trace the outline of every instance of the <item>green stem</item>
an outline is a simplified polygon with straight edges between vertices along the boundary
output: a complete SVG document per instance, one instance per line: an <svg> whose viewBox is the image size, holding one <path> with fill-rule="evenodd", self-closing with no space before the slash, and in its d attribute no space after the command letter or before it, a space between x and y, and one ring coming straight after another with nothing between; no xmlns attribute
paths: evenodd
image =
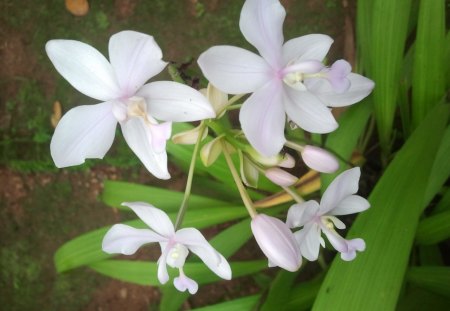
<svg viewBox="0 0 450 311"><path fill-rule="evenodd" d="M303 203L304 201L304 200L297 192L293 190L289 187L282 187L286 192L287 193L298 203Z"/></svg>
<svg viewBox="0 0 450 311"><path fill-rule="evenodd" d="M193 177L195 169L195 165L196 161L201 140L202 140L203 134L206 127L203 121L200 126L199 135L196 142L192 156L189 168L188 177L187 176L186 186L182 203L181 202L180 208L178 212L175 224L175 230L178 230L182 223L186 211L188 206L188 202L191 192Z"/></svg>
<svg viewBox="0 0 450 311"><path fill-rule="evenodd" d="M248 212L253 219L257 214L252 201L247 192L232 161L231 157L227 149L226 143L222 140L221 142L224 155L228 166L230 170L236 185L241 196L243 202Z"/></svg>

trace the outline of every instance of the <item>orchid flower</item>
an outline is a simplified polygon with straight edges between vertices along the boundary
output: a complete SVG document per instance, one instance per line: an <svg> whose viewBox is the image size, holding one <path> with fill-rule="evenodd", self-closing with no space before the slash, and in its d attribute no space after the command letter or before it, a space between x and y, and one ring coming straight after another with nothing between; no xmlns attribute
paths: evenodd
<svg viewBox="0 0 450 311"><path fill-rule="evenodd" d="M164 285L169 279L167 265L173 268L178 268L180 275L174 279L174 286L180 291L186 291L186 289L192 294L196 293L198 289L198 284L193 280L186 276L183 270L184 264L190 250L194 253L215 273L221 278L231 280L231 269L226 259L212 247L198 230L194 228L184 228L175 232L174 226L166 213L159 209L149 204L141 202L122 203L122 205L130 207L144 223L148 225L151 229L138 229L122 224L115 224L106 234L102 243L102 250L110 254L117 254L132 255L143 245L147 243L159 242L162 253L158 261L158 279Z"/></svg>
<svg viewBox="0 0 450 311"><path fill-rule="evenodd" d="M358 190L358 184L360 176L360 168L356 167L343 172L331 183L324 193L320 203L313 201L309 201L291 206L288 212L286 224L291 228L299 227L303 226L303 229L293 233L300 247L301 254L307 259L311 261L318 259L320 245L324 246L325 242L321 236L322 231L333 247L340 252L342 260L351 261L356 257L356 251L363 251L365 248L365 241L359 238L350 240L346 240L337 233L334 228L343 229L347 226L335 216L351 214L361 212L369 208L370 204L367 200L355 194Z"/></svg>
<svg viewBox="0 0 450 311"><path fill-rule="evenodd" d="M110 62L96 49L82 42L70 40L51 40L46 45L46 51L55 68L72 86L85 95L101 101L103 103L75 107L65 114L58 124L51 142L51 153L57 168L83 164L86 158L103 158L111 146L115 135L115 129L119 121L125 140L133 151L152 174L161 179L170 178L167 168L166 140L171 136L171 122L191 121L214 117L215 113L205 97L199 92L183 84L167 81L152 82L144 85L145 82L163 70L166 64L162 59L162 52L152 36L132 31L123 31L111 36L109 43ZM166 121L160 124L156 119Z"/></svg>
<svg viewBox="0 0 450 311"><path fill-rule="evenodd" d="M327 133L335 130L338 126L328 107L339 107L353 104L361 100L369 94L375 85L372 81L360 75L351 73L351 67L345 60L338 60L328 69L322 63L333 41L329 36L318 34L313 34L295 38L284 43L282 28L286 13L283 7L278 0L247 0L242 9L240 19L240 29L247 41L259 51L260 55L238 47L228 46L215 46L202 53L197 61L207 79L218 88L229 94L253 93L243 104L239 116L242 129L252 146L265 156L272 156L281 150L286 140L284 134L286 116L303 129L315 133Z"/></svg>

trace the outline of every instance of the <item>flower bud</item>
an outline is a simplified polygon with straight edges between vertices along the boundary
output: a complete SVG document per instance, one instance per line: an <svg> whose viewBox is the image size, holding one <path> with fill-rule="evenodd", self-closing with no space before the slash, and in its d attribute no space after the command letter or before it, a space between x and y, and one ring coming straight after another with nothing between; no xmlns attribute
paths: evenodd
<svg viewBox="0 0 450 311"><path fill-rule="evenodd" d="M262 214L259 214L251 220L251 228L255 238L259 246L269 261L270 266L275 265L292 272L298 270L301 265L301 257L299 249L293 234L284 222L276 218Z"/></svg>
<svg viewBox="0 0 450 311"><path fill-rule="evenodd" d="M222 147L221 142L222 136L218 136L220 137L217 137L211 141L204 145L200 152L200 157L204 165L207 167L213 164L217 159L221 153L222 151Z"/></svg>
<svg viewBox="0 0 450 311"><path fill-rule="evenodd" d="M287 187L293 185L298 179L297 177L279 168L275 167L274 168L270 168L265 171L265 176L274 183L278 185L283 187Z"/></svg>
<svg viewBox="0 0 450 311"><path fill-rule="evenodd" d="M199 134L200 134L200 126L199 126L187 131L181 132L175 135L173 135L172 140L175 144L185 144L189 145L190 144L194 144L197 142ZM208 128L206 127L203 132L202 140L207 136L208 132Z"/></svg>
<svg viewBox="0 0 450 311"><path fill-rule="evenodd" d="M301 155L303 160L307 166L319 172L328 173L332 173L338 170L339 164L336 158L329 152L321 148L313 146L307 145L302 151Z"/></svg>
<svg viewBox="0 0 450 311"><path fill-rule="evenodd" d="M241 150L238 150L240 161L240 170L241 178L243 182L245 185L250 187L257 188L259 176L259 172L257 168L249 158L243 154Z"/></svg>

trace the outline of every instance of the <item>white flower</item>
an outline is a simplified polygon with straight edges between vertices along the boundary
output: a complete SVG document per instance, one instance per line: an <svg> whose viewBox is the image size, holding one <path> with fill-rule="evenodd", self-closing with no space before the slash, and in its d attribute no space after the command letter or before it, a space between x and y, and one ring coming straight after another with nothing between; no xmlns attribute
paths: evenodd
<svg viewBox="0 0 450 311"><path fill-rule="evenodd" d="M259 52L261 56L241 48L230 46L216 46L207 50L199 57L198 62L206 78L219 89L229 94L253 93L244 103L240 112L240 120L243 131L252 146L265 156L270 156L280 152L285 142L284 132L286 116L303 129L316 133L327 133L335 130L338 126L328 107L339 107L354 104L368 95L375 85L372 81L360 75L352 73L350 65L341 59L327 69L322 63L332 43L332 39L326 35L314 34L293 39L284 43L282 28L286 12L278 0L247 0L242 9L240 19L240 29L244 36Z"/></svg>
<svg viewBox="0 0 450 311"><path fill-rule="evenodd" d="M358 184L360 176L360 169L357 167L343 172L331 183L324 193L320 204L315 201L308 201L304 203L294 205L289 209L286 223L291 228L305 226L301 229L293 234L299 244L301 253L305 258L311 261L318 259L320 245L324 246L324 241L321 235L322 231L326 236L334 248L341 253L341 258L348 261L353 260L356 256L356 251L363 251L365 248L365 242L360 238L349 240L344 239L335 231L334 227L341 229L345 229L345 224L334 216L351 214L361 212L369 208L370 204L367 200L355 194L358 190Z"/></svg>
<svg viewBox="0 0 450 311"><path fill-rule="evenodd" d="M75 107L65 114L58 124L51 142L51 154L57 167L65 167L81 164L88 158L103 158L113 142L118 121L128 145L152 174L159 178L165 179L170 178L167 168L166 140L171 136L171 122L191 121L214 117L215 113L205 97L197 91L185 85L173 82L163 81L143 84L149 79L162 71L166 64L162 59L162 52L152 36L132 31L123 31L111 36L109 43L110 63L99 51L88 45L74 40L51 40L46 45L47 54L58 72L74 87L83 94L101 101L100 104ZM156 119L169 122L158 124Z"/></svg>
<svg viewBox="0 0 450 311"><path fill-rule="evenodd" d="M134 254L138 248L145 244L159 241L162 253L158 261L158 279L164 285L169 279L166 265L179 269L180 276L174 279L174 285L178 290L183 291L188 290L191 294L195 294L198 288L198 284L184 274L183 267L190 250L201 258L204 263L215 273L220 277L227 280L231 279L231 269L226 259L212 247L198 230L194 228L184 228L175 232L173 225L166 213L146 203L140 202L134 202L121 204L131 208L143 222L147 224L151 229L137 229L127 225L119 224L114 225L106 234L102 243L102 250L110 254L117 253L128 255Z"/></svg>

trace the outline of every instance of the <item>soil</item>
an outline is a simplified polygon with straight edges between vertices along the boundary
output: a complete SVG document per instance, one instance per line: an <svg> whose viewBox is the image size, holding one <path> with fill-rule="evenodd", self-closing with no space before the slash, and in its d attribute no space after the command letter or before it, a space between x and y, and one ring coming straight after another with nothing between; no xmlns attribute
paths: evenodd
<svg viewBox="0 0 450 311"><path fill-rule="evenodd" d="M190 60L211 45L225 43L246 46L237 27L240 6L219 0L208 1L192 0L179 1L179 6L169 6L163 1L155 1L151 11L145 1L133 0L97 1L91 1L91 10L86 17L75 17L66 12L61 1L48 0L41 2L33 2L22 8L16 1L2 1L0 7L0 49L0 132L1 136L0 189L0 261L2 268L0 279L0 304L4 310L157 310L161 295L158 288L135 285L105 278L87 269L82 269L58 275L53 264L53 254L65 242L83 233L121 221L123 217L118 211L104 205L98 199L104 180L120 180L183 190L185 178L179 169L171 165L173 182L163 183L149 176L122 146L117 137L114 149L107 156L109 162L96 161L79 169L55 169L50 159L48 144L53 130L50 121L54 100L61 100L64 112L86 99L71 88L54 70L45 55L43 47L47 40L62 37L87 40L100 49L104 48L110 34L123 29L134 29L149 32L158 30L155 36L165 52L165 59L180 63ZM288 38L312 32L328 33L336 39L330 59L345 58L352 62L354 58L353 31L354 1L312 0L283 0L288 13L285 28ZM183 306L184 310L259 292L260 286L255 279L248 277L201 287L197 295L190 297ZM235 257L240 260L257 258L262 255L254 242L250 242ZM188 74L198 74L198 69L189 68ZM216 228L206 232L206 236L214 236ZM209 33L205 25L215 27ZM120 165L112 165L114 159Z"/></svg>

